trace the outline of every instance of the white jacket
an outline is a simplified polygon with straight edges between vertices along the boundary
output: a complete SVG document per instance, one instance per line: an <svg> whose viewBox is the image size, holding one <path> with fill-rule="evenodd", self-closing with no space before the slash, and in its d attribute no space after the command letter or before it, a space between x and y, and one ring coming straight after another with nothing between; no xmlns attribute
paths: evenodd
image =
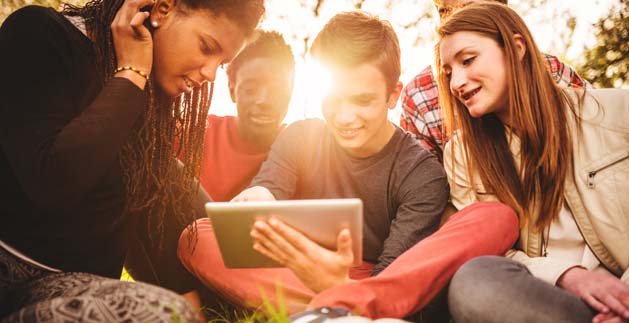
<svg viewBox="0 0 629 323"><path fill-rule="evenodd" d="M604 267L629 284L629 90L611 89L589 90L579 115L580 121L579 129L572 113L568 113L573 147L573 166L566 179L564 196L584 240ZM478 174L474 174L474 180L470 181L462 146L459 137L455 135L444 149L444 163L450 184L452 202L458 210L477 201L497 201L496 196L486 191ZM507 252L507 256L526 265L533 275L552 284L571 266L547 257L542 257L542 237L539 231L532 226L526 225L521 230L517 248ZM516 138L511 143L511 151L517 157L520 142ZM451 144L456 152L456 160L452 160ZM567 92L576 98L577 92ZM452 172L453 163L456 169Z"/></svg>

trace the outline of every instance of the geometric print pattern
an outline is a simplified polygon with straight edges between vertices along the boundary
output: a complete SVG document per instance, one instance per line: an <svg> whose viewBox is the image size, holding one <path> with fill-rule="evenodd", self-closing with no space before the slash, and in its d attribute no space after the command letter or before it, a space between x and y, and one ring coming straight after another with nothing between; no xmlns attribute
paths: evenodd
<svg viewBox="0 0 629 323"><path fill-rule="evenodd" d="M198 317L185 299L175 293L159 287L139 282L126 282L86 273L51 273L24 262L0 248L0 323L17 322L198 322Z"/></svg>

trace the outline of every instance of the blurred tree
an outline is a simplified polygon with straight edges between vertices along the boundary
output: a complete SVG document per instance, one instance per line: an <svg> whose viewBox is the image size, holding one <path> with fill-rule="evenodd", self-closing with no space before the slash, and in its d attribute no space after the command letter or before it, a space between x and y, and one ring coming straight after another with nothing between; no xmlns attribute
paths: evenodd
<svg viewBox="0 0 629 323"><path fill-rule="evenodd" d="M611 14L607 17L601 18L594 26L597 37L597 44L590 49L586 49L582 58L583 61L577 69L580 75L587 79L596 87L629 87L629 2L622 0L613 9Z"/></svg>
<svg viewBox="0 0 629 323"><path fill-rule="evenodd" d="M613 11L603 11L603 17L593 28L598 31L597 36L598 44L581 55L583 40L594 33L589 31L591 22L583 17L583 13L577 14L570 3L546 0L509 0L509 5L525 18L530 27L539 27L533 32L544 51L560 57L565 61L578 68L579 73L597 86L629 86L628 70L629 58L628 0L591 0L589 5L592 9L604 7L613 2L617 3ZM398 34L402 51L402 72L404 81L408 80L432 61L433 45L436 41L434 31L438 23L432 0L266 0L267 11L261 27L265 29L273 29L281 31L286 39L293 47L295 55L305 58L307 50L316 34L331 17L340 11L358 9L377 14L381 17L390 21ZM47 6L59 9L63 3L82 4L89 0L0 0L0 24L12 12L21 7L33 4Z"/></svg>
<svg viewBox="0 0 629 323"><path fill-rule="evenodd" d="M14 11L22 7L29 5L37 5L51 7L57 9L61 8L62 3L81 4L86 3L88 0L0 0L0 24Z"/></svg>

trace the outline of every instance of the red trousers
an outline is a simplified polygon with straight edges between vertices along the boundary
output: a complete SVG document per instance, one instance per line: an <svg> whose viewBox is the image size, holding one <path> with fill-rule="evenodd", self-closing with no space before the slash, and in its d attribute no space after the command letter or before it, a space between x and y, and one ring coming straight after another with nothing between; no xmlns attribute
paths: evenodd
<svg viewBox="0 0 629 323"><path fill-rule="evenodd" d="M314 307L329 306L344 307L359 315L374 318L390 317L401 318L421 310L448 282L461 265L472 258L485 255L502 255L513 246L519 235L518 221L514 212L504 204L483 202L471 205L453 215L438 231L421 241L401 255L377 276L369 277L373 264L366 263L350 270L350 277L358 280L334 287L317 294L308 288L287 268L229 269L224 266L209 218L197 221L198 240L194 253L189 252L187 246L188 231L184 231L180 239L178 254L185 267L208 287L236 304L256 308L262 305L261 290L274 305L278 300L277 287L281 286L281 297L290 314Z"/></svg>

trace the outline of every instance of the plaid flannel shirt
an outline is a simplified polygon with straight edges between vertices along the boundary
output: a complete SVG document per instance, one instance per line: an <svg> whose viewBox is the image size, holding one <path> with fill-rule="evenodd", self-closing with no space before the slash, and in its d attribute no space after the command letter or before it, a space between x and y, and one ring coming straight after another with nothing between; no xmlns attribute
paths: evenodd
<svg viewBox="0 0 629 323"><path fill-rule="evenodd" d="M443 119L440 106L439 104L437 82L433 74L431 66L429 66L423 70L403 89L401 98L402 110L400 125L403 129L411 133L417 137L425 148L430 151L442 161L443 149L448 139L443 128ZM544 54L548 68L553 78L560 86L581 88L585 86L592 87L589 83L581 78L571 67L563 63L555 56Z"/></svg>

